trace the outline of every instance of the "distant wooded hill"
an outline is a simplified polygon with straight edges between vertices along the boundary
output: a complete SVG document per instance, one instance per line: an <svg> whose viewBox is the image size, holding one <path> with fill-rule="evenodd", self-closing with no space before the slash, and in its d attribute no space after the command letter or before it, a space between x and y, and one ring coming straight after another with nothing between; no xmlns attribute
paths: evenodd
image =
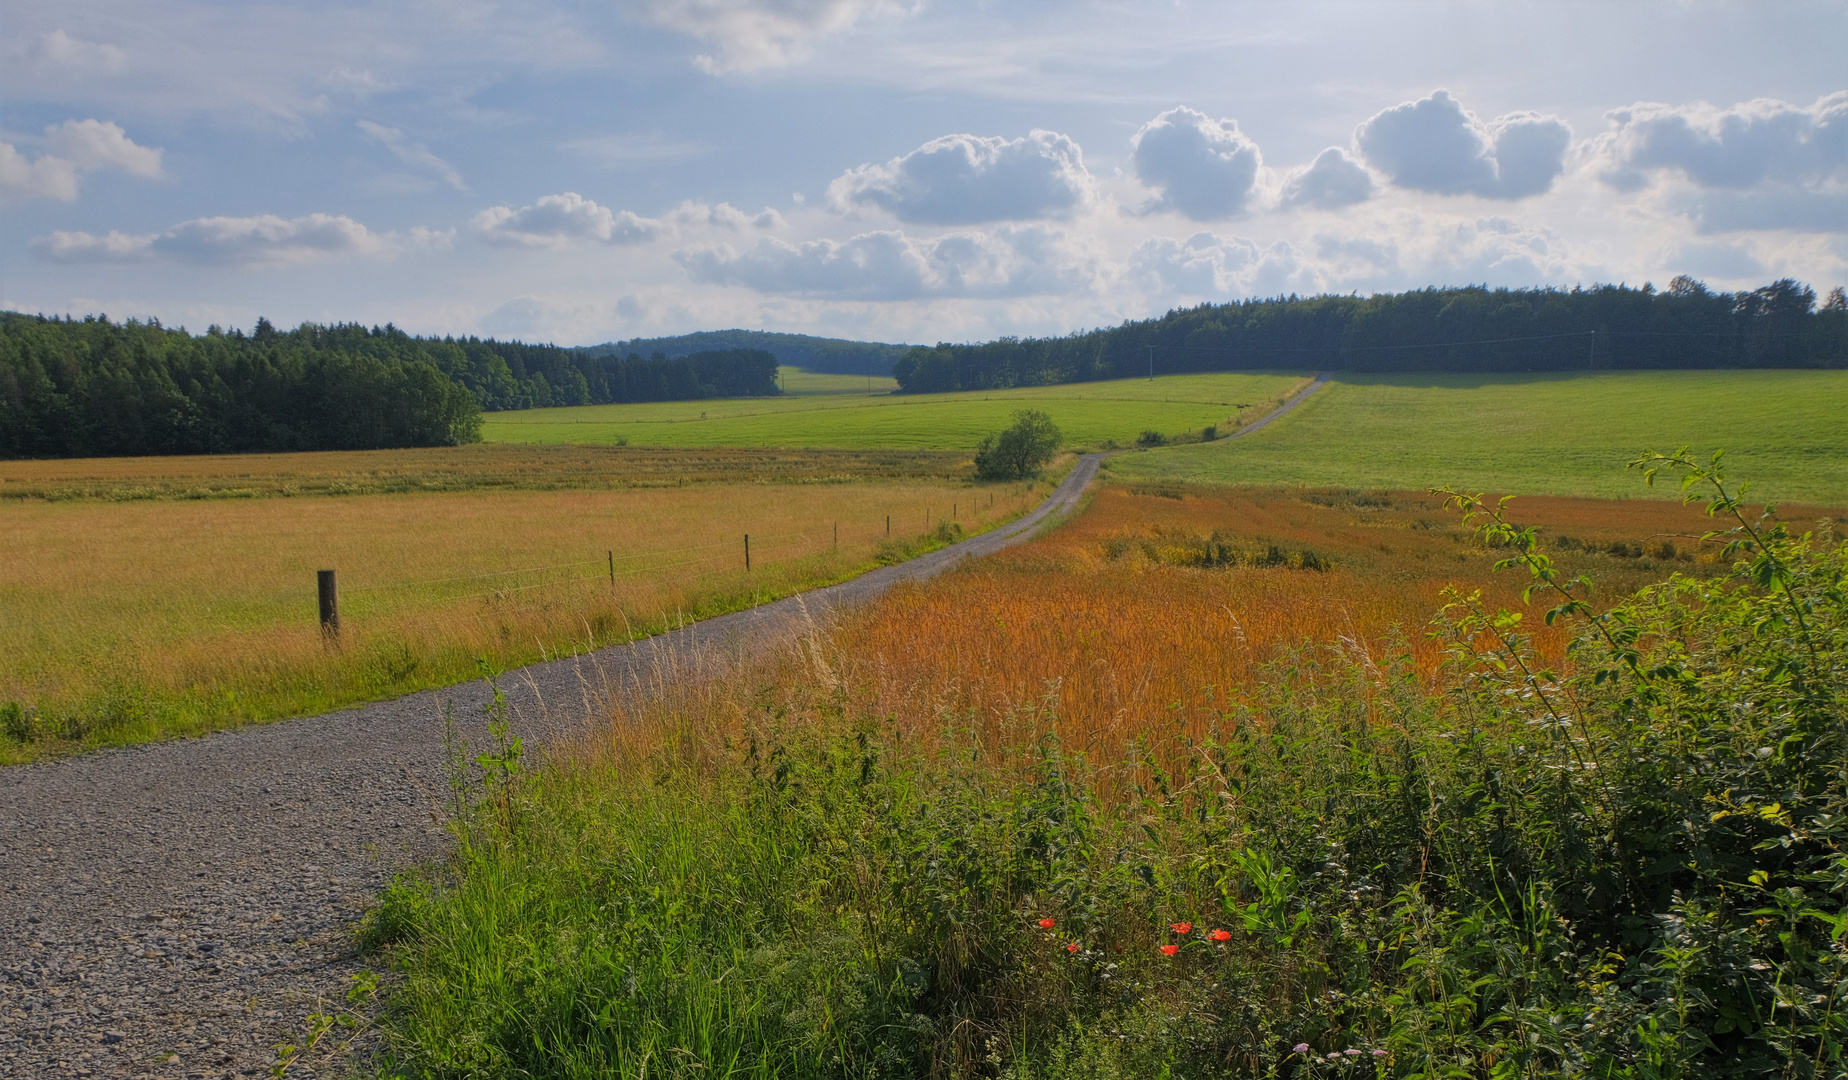
<svg viewBox="0 0 1848 1080"><path fill-rule="evenodd" d="M606 343L577 350L595 356L660 353L671 358L707 350L724 349L762 349L774 355L778 363L824 373L891 376L894 363L910 349L909 345L854 341L797 334L732 329L728 330L699 332L679 336Z"/></svg>
<svg viewBox="0 0 1848 1080"><path fill-rule="evenodd" d="M446 446L479 438L480 411L548 406L776 395L776 358L761 349L708 350L681 357L593 356L566 348L473 338L424 338L386 327L304 325L283 332L261 319L251 333L214 327L202 336L163 327L156 321L112 323L105 318L59 319L0 312L0 458L98 456Z"/></svg>
<svg viewBox="0 0 1848 1080"><path fill-rule="evenodd" d="M1503 372L1614 369L1848 367L1848 301L1838 286L1818 309L1815 291L1788 278L1749 292L1718 293L1687 277L1676 277L1667 291L1606 285L1583 289L1434 288L1396 294L1275 298L1176 310L1158 318L1057 338L1004 338L988 343L913 348L892 370L903 392L935 392L1074 382L1170 373L1247 369Z"/></svg>

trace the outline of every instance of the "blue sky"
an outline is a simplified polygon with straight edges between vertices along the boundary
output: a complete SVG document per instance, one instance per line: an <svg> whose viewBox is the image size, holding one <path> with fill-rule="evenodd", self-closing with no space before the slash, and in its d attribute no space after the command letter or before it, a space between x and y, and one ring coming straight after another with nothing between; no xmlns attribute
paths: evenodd
<svg viewBox="0 0 1848 1080"><path fill-rule="evenodd" d="M953 2L949 0L661 0L309 3L176 0L0 0L0 307L157 318L170 325L389 321L418 332L495 334L571 344L735 326L920 342L1068 332L1196 303L1291 292L1364 292L1476 282L1513 286L1666 280L1682 272L1730 289L1790 275L1824 290L1848 279L1848 11L1845 3L1319 3Z"/></svg>

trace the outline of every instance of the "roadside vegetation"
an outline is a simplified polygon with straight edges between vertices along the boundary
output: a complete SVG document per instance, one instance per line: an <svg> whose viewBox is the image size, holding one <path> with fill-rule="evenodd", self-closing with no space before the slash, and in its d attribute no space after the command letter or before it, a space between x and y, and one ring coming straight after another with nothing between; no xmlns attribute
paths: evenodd
<svg viewBox="0 0 1848 1080"><path fill-rule="evenodd" d="M449 866L396 884L367 925L366 941L400 976L383 1016L387 1076L768 1077L1831 1077L1848 1067L1848 860L1842 823L1848 807L1848 547L1806 512L1794 533L1742 503L1710 463L1680 457L1644 463L1693 480L1714 518L1664 502L1494 501L1366 492L1104 490L1089 512L1036 543L893 595L763 663L714 682L665 684L578 751L532 760L507 741L456 752L449 812L459 844Z"/></svg>
<svg viewBox="0 0 1848 1080"><path fill-rule="evenodd" d="M922 476L854 476L848 463L807 460L795 476L780 476L765 458L756 477L739 483L736 456L691 454L690 472L714 463L720 478L690 484L647 455L619 460L660 466L647 487L611 487L575 453L558 453L588 470L581 487L546 469L554 452L525 450L523 465L488 459L478 465L512 481L514 489L288 498L146 498L137 492L155 479L129 471L83 482L100 497L6 500L0 515L0 704L17 717L0 734L0 763L311 713L474 678L477 657L510 667L598 647L834 581L1009 520L1034 505L1045 488L1028 483L970 488L963 463L948 477L931 464ZM296 468L352 479L353 486L391 486L392 463L354 455L349 461L246 460L256 477L203 476L187 468L158 482L264 485ZM315 572L338 570L342 627L336 646L323 641L317 620ZM744 534L751 534L751 569L744 564Z"/></svg>
<svg viewBox="0 0 1848 1080"><path fill-rule="evenodd" d="M1219 445L1181 447L1115 458L1110 474L1123 480L1400 488L1446 483L1499 492L1628 498L1663 497L1672 493L1641 489L1608 462L1632 457L1643 446L1679 445L1697 440L1732 445L1731 465L1760 491L1776 491L1783 499L1848 506L1848 371L1737 370L1513 375L1447 374L1339 375L1295 410L1249 438Z"/></svg>

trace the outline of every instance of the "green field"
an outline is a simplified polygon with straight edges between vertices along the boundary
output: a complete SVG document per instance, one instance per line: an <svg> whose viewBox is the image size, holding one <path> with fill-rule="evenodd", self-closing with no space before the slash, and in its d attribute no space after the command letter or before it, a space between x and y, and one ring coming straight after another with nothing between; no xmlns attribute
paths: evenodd
<svg viewBox="0 0 1848 1080"><path fill-rule="evenodd" d="M899 388L894 378L814 372L785 365L778 368L778 380L786 396L867 396L891 394Z"/></svg>
<svg viewBox="0 0 1848 1080"><path fill-rule="evenodd" d="M1641 498L1651 492L1621 464L1646 450L1728 450L1729 475L1750 481L1756 496L1834 506L1848 506L1848 372L1760 370L1507 376L1411 374L1340 376L1295 411L1246 440L1169 448L1119 456L1108 465L1116 479L1417 489L1447 484L1501 492Z"/></svg>
<svg viewBox="0 0 1848 1080"><path fill-rule="evenodd" d="M798 384L833 389L796 391L785 397L549 408L484 414L483 439L490 442L657 446L966 449L975 447L983 436L1005 427L1014 411L1029 407L1047 412L1063 431L1068 445L1081 447L1131 443L1150 428L1171 437L1216 424L1223 430L1261 413L1303 381L1301 374L1208 374L934 395L853 394L851 384L865 385L865 377L803 374Z"/></svg>

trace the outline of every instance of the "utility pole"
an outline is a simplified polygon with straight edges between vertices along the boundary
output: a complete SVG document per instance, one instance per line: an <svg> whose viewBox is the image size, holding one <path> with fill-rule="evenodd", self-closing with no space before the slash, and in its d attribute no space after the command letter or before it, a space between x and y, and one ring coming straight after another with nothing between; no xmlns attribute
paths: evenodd
<svg viewBox="0 0 1848 1080"><path fill-rule="evenodd" d="M1154 345L1146 346L1148 363L1148 377L1152 382L1153 376L1153 355Z"/></svg>

